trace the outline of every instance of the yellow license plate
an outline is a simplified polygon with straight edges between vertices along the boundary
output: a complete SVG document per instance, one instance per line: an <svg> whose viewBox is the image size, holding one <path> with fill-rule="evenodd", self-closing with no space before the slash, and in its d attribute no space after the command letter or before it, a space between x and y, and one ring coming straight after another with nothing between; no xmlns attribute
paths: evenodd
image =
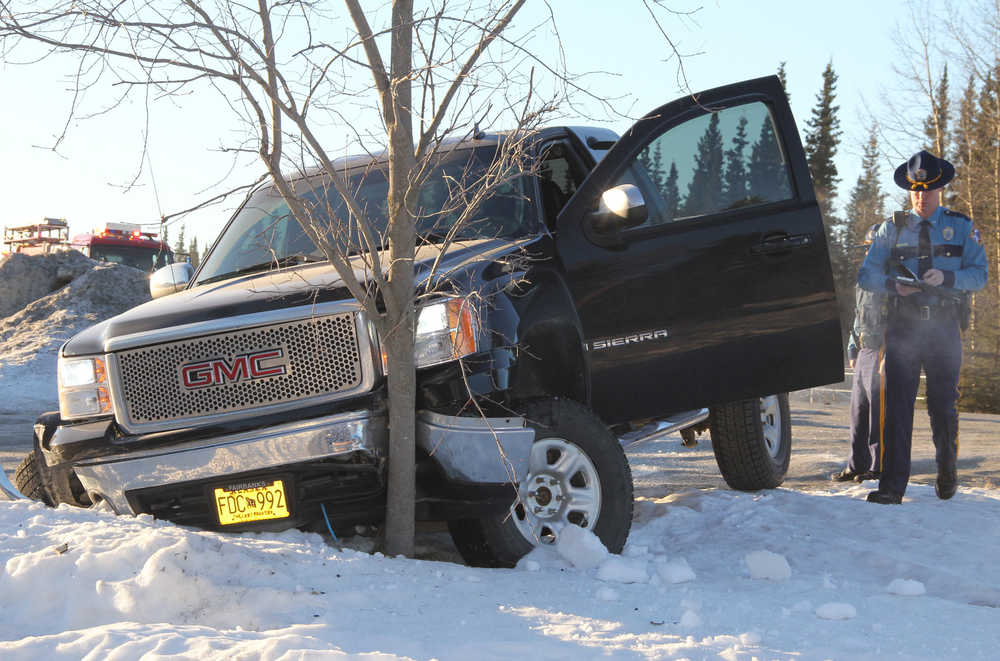
<svg viewBox="0 0 1000 661"><path fill-rule="evenodd" d="M273 480L234 485L226 485L234 488L214 488L214 501L220 525L229 525L290 517L283 480Z"/></svg>

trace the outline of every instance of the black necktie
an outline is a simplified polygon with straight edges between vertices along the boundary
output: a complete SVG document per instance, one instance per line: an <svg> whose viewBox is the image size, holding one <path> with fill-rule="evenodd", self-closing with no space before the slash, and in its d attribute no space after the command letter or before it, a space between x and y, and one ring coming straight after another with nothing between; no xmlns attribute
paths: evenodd
<svg viewBox="0 0 1000 661"><path fill-rule="evenodd" d="M932 268L932 255L930 236L930 222L924 219L920 224L920 228L918 244L918 263L917 274L918 278L923 279L926 271Z"/></svg>

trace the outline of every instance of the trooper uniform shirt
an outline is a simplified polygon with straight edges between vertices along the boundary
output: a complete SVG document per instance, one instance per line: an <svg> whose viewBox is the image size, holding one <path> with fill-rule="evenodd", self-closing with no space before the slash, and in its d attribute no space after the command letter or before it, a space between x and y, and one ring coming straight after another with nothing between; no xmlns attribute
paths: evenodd
<svg viewBox="0 0 1000 661"><path fill-rule="evenodd" d="M942 287L968 293L983 288L987 278L987 261L979 235L967 217L939 206L925 223L919 216L910 213L900 231L892 221L882 224L859 272L858 284L870 292L889 292L890 312L885 337L885 427L880 490L900 495L905 492L909 476L914 403L922 368L927 376L927 405L939 474L955 473L958 446L958 414L955 406L962 351L959 324L959 308L950 297L922 291L904 297L896 295L894 263L901 263L921 279L929 268L941 270L944 276Z"/></svg>
<svg viewBox="0 0 1000 661"><path fill-rule="evenodd" d="M928 219L932 266L945 274L942 287L975 292L987 283L987 261L978 231L974 229L972 221L963 215L939 206ZM859 285L871 292L886 291L895 295L896 290L890 266L893 261L898 261L919 277L924 276L919 271L920 230L922 218L911 212L897 238L895 223L885 221L879 229L862 265L859 275ZM930 296L921 292L905 298L919 297L922 303L934 303Z"/></svg>

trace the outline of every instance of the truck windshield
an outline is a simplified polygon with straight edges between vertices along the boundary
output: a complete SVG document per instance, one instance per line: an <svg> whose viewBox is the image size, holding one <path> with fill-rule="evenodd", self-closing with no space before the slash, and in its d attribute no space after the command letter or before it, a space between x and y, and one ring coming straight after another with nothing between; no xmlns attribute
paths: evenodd
<svg viewBox="0 0 1000 661"><path fill-rule="evenodd" d="M168 251L132 246L116 246L90 245L89 256L94 260L126 265L146 272L150 272L167 265L172 262L172 253Z"/></svg>
<svg viewBox="0 0 1000 661"><path fill-rule="evenodd" d="M438 164L418 193L417 214L418 246L424 243L440 243L448 236L457 241L503 237L513 238L527 235L535 227L535 211L526 187L529 179L516 171L505 176L489 168L496 148L463 149ZM198 281L202 283L238 274L324 260L325 256L303 229L276 188L271 186L255 191L232 220L203 265ZM357 222L327 177L322 175L298 180L294 190L302 201L306 219L345 254L356 254L368 251ZM385 171L371 167L348 176L348 184L374 232L379 248L386 245L388 183ZM488 178L491 193L484 200L475 200L475 193ZM461 217L471 207L472 213Z"/></svg>

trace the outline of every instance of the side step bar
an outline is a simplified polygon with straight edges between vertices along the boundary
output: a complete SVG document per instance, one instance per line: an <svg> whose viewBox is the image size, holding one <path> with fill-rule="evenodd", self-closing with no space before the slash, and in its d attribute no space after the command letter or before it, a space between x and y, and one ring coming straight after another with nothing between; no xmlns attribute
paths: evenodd
<svg viewBox="0 0 1000 661"><path fill-rule="evenodd" d="M623 434L620 438L621 443L626 447L649 441L657 440L665 436L704 421L709 418L709 409L705 408L696 410L678 413L646 425L640 429Z"/></svg>

